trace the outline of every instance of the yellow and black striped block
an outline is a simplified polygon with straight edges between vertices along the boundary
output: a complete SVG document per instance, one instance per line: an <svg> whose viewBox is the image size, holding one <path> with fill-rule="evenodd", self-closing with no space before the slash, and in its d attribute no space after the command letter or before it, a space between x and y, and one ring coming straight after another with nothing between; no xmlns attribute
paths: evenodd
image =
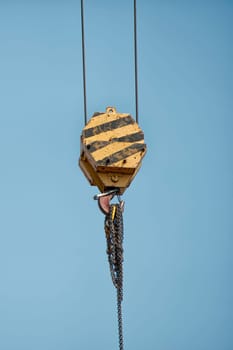
<svg viewBox="0 0 233 350"><path fill-rule="evenodd" d="M81 137L81 152L79 164L85 175L88 179L91 185L96 185L102 193L110 188L119 188L121 193L128 187L140 167L142 159L146 152L146 145L144 142L144 134L132 117L128 114L122 113L117 113L116 109L112 107L107 107L105 113L95 113L83 129Z"/></svg>

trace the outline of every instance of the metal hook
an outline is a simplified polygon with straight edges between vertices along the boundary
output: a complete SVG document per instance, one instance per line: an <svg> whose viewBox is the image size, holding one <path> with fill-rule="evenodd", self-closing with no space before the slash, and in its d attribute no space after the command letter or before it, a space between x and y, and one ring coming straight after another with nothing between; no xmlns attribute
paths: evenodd
<svg viewBox="0 0 233 350"><path fill-rule="evenodd" d="M106 192L98 194L93 197L94 200L98 200L99 198L104 197L111 195L113 195L113 196L117 194L118 194L119 190L120 189L117 188L110 190Z"/></svg>
<svg viewBox="0 0 233 350"><path fill-rule="evenodd" d="M101 211L106 215L109 213L110 209L110 202L116 194L122 211L123 213L124 207L124 201L120 199L119 190L120 189L116 188L103 193L98 194L93 197L94 200L98 200L98 204Z"/></svg>

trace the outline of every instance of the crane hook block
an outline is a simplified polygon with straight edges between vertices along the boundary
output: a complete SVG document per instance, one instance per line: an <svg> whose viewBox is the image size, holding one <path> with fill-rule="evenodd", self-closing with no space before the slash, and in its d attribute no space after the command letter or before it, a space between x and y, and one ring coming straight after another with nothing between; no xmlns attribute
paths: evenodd
<svg viewBox="0 0 233 350"><path fill-rule="evenodd" d="M132 117L126 113L118 113L114 107L107 107L105 113L95 113L87 123L82 132L81 139L81 150L80 154L79 165L84 174L89 181L91 185L97 186L101 192L105 192L111 189L117 188L119 194L123 194L125 190L130 184L140 168L142 159L146 152L146 145L144 142L144 134Z"/></svg>

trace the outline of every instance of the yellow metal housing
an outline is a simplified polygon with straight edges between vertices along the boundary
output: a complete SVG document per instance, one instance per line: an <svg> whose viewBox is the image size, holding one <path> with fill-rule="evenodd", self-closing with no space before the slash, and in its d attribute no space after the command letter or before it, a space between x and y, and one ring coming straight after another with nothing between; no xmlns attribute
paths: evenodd
<svg viewBox="0 0 233 350"><path fill-rule="evenodd" d="M105 113L95 113L83 129L81 137L81 153L79 163L81 169L89 181L91 185L97 186L102 193L113 188L118 188L121 195L131 182L140 168L142 159L146 152L146 145L144 142L144 134L132 117L128 114L124 113L118 113L114 107L107 107Z"/></svg>

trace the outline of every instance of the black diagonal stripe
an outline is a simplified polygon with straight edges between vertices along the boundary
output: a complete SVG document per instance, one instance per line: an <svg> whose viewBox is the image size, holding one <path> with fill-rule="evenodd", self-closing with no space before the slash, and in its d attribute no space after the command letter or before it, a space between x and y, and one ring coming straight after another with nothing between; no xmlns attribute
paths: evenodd
<svg viewBox="0 0 233 350"><path fill-rule="evenodd" d="M92 152L93 152L106 146L109 144L109 141L95 141L91 143L86 146L89 151Z"/></svg>
<svg viewBox="0 0 233 350"><path fill-rule="evenodd" d="M83 136L86 138L99 134L105 132L122 127L134 123L134 121L130 115L127 116L110 122L109 122L84 130L83 131Z"/></svg>
<svg viewBox="0 0 233 350"><path fill-rule="evenodd" d="M106 114L102 112L95 112L92 117L100 116L101 115Z"/></svg>
<svg viewBox="0 0 233 350"><path fill-rule="evenodd" d="M126 135L119 138L113 138L112 141L123 142L135 142L140 141L144 139L144 135L142 131L139 131L139 132L132 134Z"/></svg>
<svg viewBox="0 0 233 350"><path fill-rule="evenodd" d="M140 151L142 151L146 149L146 144L136 143L132 145L123 149L123 150L116 152L109 156L104 158L103 159L96 162L98 166L103 166L110 165L121 160L123 160L128 157Z"/></svg>
<svg viewBox="0 0 233 350"><path fill-rule="evenodd" d="M106 146L112 142L131 142L129 143L140 141L144 139L144 135L142 131L136 133L120 137L121 138L114 138L108 141L95 141L91 143L86 146L89 151L92 152L93 152Z"/></svg>

